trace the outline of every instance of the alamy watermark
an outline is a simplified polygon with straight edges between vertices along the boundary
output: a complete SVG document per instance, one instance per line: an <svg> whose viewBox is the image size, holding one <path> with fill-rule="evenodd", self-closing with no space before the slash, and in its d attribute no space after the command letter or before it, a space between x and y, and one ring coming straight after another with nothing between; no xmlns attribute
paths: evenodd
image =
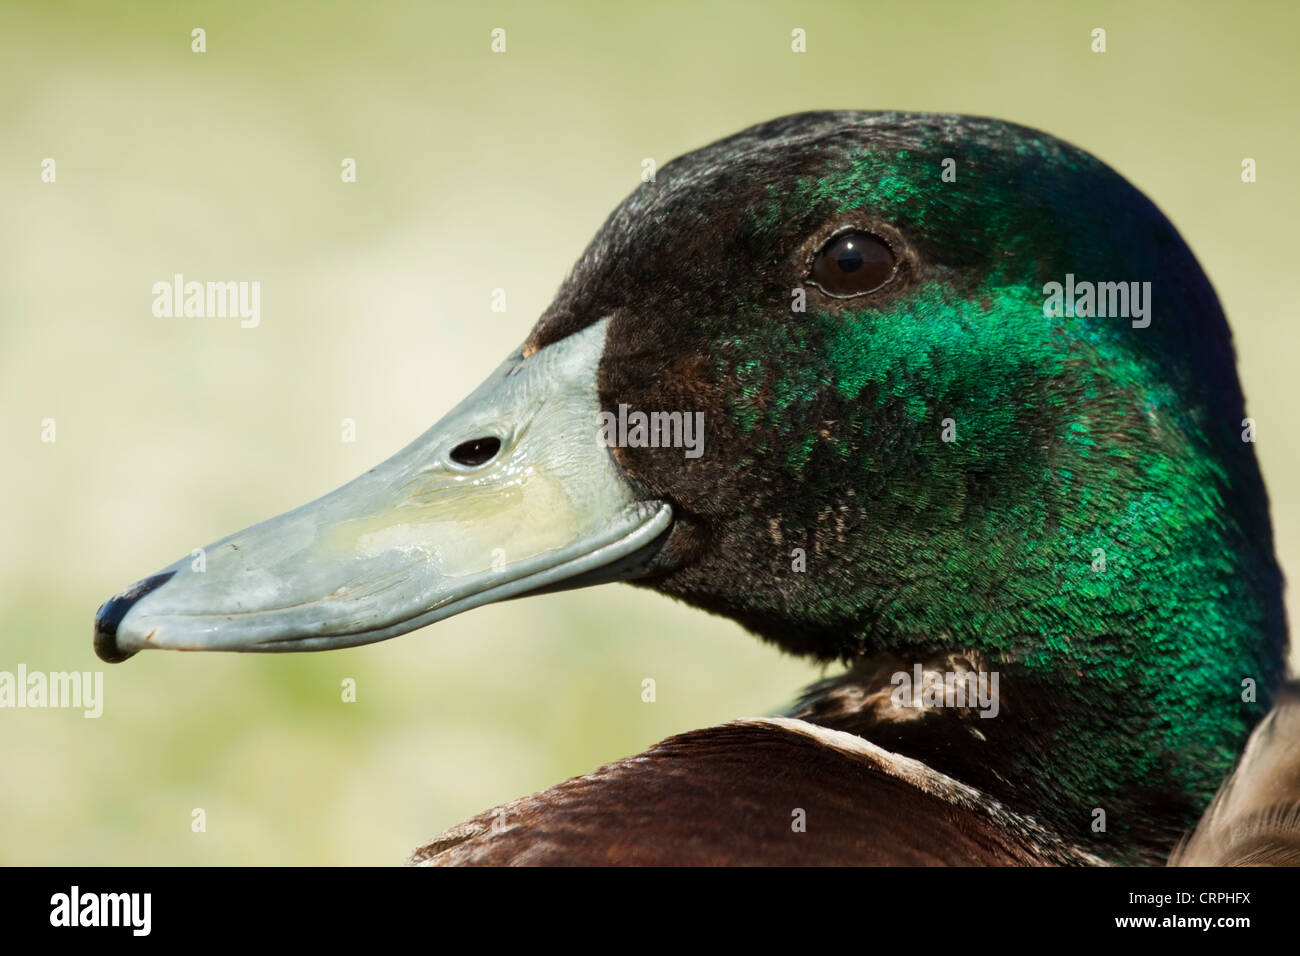
<svg viewBox="0 0 1300 956"><path fill-rule="evenodd" d="M103 711L103 672L28 672L25 664L20 664L16 673L8 671L0 671L0 708L83 708L85 718L99 718Z"/></svg>
<svg viewBox="0 0 1300 956"><path fill-rule="evenodd" d="M895 672L889 681L895 686L891 694L891 703L896 707L933 708L977 708L981 718L995 718L999 711L999 673L972 670L950 671L927 670L918 662L911 673L904 671Z"/></svg>
<svg viewBox="0 0 1300 956"><path fill-rule="evenodd" d="M134 936L148 936L151 931L151 911L152 895L148 892L95 893L82 891L78 885L72 885L68 893L56 893L50 897L51 910L49 920L52 927L114 927L129 928Z"/></svg>
<svg viewBox="0 0 1300 956"><path fill-rule="evenodd" d="M1133 328L1147 328L1151 321L1151 281L1105 282L1076 281L1073 273L1067 273L1064 283L1052 281L1045 284L1042 290L1045 297L1043 312L1044 317L1070 317L1129 318Z"/></svg>
<svg viewBox="0 0 1300 956"><path fill-rule="evenodd" d="M699 458L703 454L704 442L704 412L659 411L647 413L642 411L629 411L627 404L619 404L617 413L602 410L598 415L599 432L598 442L609 447L654 448L683 448L687 459Z"/></svg>
<svg viewBox="0 0 1300 956"><path fill-rule="evenodd" d="M260 281L201 282L184 280L184 275L178 273L169 281L163 280L153 284L152 291L155 297L152 308L153 315L157 317L217 318L238 317L242 328L256 328L260 323Z"/></svg>

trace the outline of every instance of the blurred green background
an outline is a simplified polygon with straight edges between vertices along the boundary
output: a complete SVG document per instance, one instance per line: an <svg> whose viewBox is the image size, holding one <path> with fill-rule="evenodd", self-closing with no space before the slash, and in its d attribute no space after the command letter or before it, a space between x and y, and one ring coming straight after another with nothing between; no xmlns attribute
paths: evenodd
<svg viewBox="0 0 1300 956"><path fill-rule="evenodd" d="M1099 155L1152 195L1199 254L1232 319L1285 567L1300 570L1300 454L1293 399L1300 346L1295 238L1298 81L1293 49L1300 9L1288 3L683 3L679 4L387 3L44 3L0 5L0 378L4 391L0 487L0 670L93 670L91 615L107 596L198 546L332 489L403 446L470 390L525 334L606 214L636 185L644 156L661 162L760 120L811 108L895 108L988 114L1043 128ZM481 609L393 642L315 656L147 655L105 671L105 712L97 721L70 710L0 710L0 863L398 863L422 840L478 811L636 751L673 732L780 708L820 670L761 645L734 625L622 585ZM151 286L178 271L193 279L260 280L263 321L254 331L227 320L154 318ZM1108 30L1108 53L1090 53L1091 28ZM491 28L507 30L507 54L489 52ZM1259 182L1241 184L1240 161L1258 160ZM342 158L357 159L358 183L340 183ZM340 681L357 679L358 703L340 702ZM508 312L489 310L492 288L508 290ZM642 678L657 679L658 702L641 703ZM56 419L58 442L40 443L42 419ZM790 52L793 28L807 30L807 54ZM207 53L190 52L192 28L206 29ZM340 441L340 419L357 420L356 443ZM57 183L40 181L43 158L57 160ZM206 833L191 832L191 809L207 811Z"/></svg>

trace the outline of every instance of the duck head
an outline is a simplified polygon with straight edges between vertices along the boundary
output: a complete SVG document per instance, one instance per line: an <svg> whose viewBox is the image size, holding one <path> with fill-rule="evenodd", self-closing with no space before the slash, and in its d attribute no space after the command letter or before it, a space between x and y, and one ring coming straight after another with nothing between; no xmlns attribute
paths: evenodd
<svg viewBox="0 0 1300 956"><path fill-rule="evenodd" d="M993 120L943 115L850 112L799 114L754 127L669 163L614 210L525 342L460 406L399 454L329 495L206 547L201 570L190 555L106 602L96 617L95 650L110 662L146 649L265 651L321 650L387 639L490 601L604 581L633 580L737 621L794 653L859 662L886 651L903 662L956 653L1002 673L1003 714L962 737L975 756L962 765L1002 799L1025 797L1096 845L1095 807L1142 845L1167 846L1208 801L1280 678L1286 636L1266 498L1250 442L1229 331L1212 288L1176 230L1143 195L1094 157L1040 132Z"/></svg>

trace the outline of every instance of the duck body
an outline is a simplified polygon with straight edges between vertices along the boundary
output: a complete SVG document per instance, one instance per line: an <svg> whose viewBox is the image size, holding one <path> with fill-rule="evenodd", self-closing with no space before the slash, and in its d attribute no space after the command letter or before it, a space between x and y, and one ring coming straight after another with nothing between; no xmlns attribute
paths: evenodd
<svg viewBox="0 0 1300 956"><path fill-rule="evenodd" d="M622 579L729 617L790 653L849 664L846 674L814 687L784 720L745 722L691 733L448 832L417 854L419 862L862 862L1161 863L1213 797L1282 680L1287 633L1266 497L1250 441L1229 329L1211 285L1176 230L1145 196L1094 157L1046 134L995 120L949 115L840 112L791 115L749 129L669 163L613 211L519 351L448 417L394 458L329 496L210 546L207 575L186 576L185 559L100 608L95 647L108 660L143 649L312 650L382 640L492 599ZM591 442L592 418L632 409L700 417L703 453L690 456L671 441ZM996 679L997 707L935 706L900 694L900 673ZM465 540L429 544L454 518ZM790 829L794 810L806 810L806 831Z"/></svg>

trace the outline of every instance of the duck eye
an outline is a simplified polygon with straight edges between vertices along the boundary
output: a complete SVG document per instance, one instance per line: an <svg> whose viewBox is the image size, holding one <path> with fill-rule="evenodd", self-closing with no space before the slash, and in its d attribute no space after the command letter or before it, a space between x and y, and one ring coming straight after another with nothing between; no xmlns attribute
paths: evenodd
<svg viewBox="0 0 1300 956"><path fill-rule="evenodd" d="M895 268L895 257L887 244L877 237L864 232L852 232L837 236L825 245L816 255L808 279L828 295L843 298L857 296L877 290L892 278Z"/></svg>
<svg viewBox="0 0 1300 956"><path fill-rule="evenodd" d="M467 467L475 467L485 464L493 459L499 451L501 443L497 437L481 437L464 442L452 448L449 454L451 459L457 463Z"/></svg>

